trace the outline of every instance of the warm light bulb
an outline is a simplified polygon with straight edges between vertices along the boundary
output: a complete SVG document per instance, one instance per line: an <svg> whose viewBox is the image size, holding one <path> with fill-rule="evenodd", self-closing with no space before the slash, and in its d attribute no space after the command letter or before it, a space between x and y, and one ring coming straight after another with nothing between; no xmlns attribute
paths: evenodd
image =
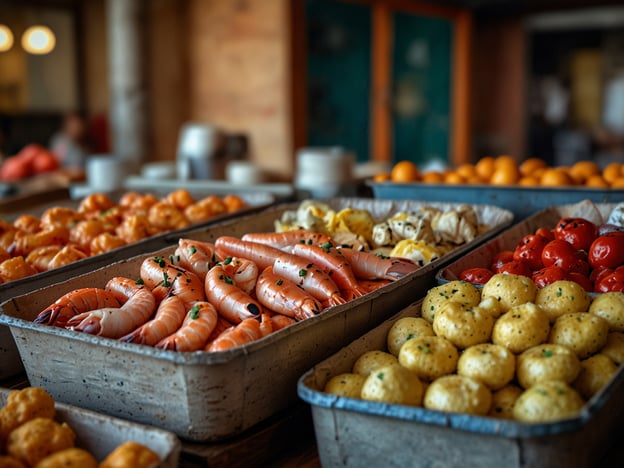
<svg viewBox="0 0 624 468"><path fill-rule="evenodd" d="M4 52L10 50L13 44L14 40L13 35L11 31L6 25L0 24L0 52Z"/></svg>
<svg viewBox="0 0 624 468"><path fill-rule="evenodd" d="M45 26L32 26L25 31L22 37L22 47L28 52L32 54L46 54L50 52L54 49L56 40L54 34L51 29Z"/></svg>

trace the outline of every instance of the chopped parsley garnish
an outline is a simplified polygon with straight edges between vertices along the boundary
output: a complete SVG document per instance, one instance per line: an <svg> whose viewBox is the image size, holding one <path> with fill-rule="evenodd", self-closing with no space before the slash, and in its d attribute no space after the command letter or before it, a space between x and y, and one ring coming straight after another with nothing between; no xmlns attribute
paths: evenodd
<svg viewBox="0 0 624 468"><path fill-rule="evenodd" d="M163 272L163 279L162 286L167 287L171 286L171 281L170 283L169 278L166 272Z"/></svg>
<svg viewBox="0 0 624 468"><path fill-rule="evenodd" d="M189 312L190 318L192 319L196 319L199 317L199 313L200 309L198 305L194 305Z"/></svg>
<svg viewBox="0 0 624 468"><path fill-rule="evenodd" d="M552 357L553 355L553 354L552 350L548 349L544 349L542 353L542 356L545 357Z"/></svg>
<svg viewBox="0 0 624 468"><path fill-rule="evenodd" d="M139 285L143 285L144 284L144 280L143 279L139 277L135 282L135 284Z"/></svg>
<svg viewBox="0 0 624 468"><path fill-rule="evenodd" d="M229 256L223 261L223 265L227 265L231 263L232 262L232 258L233 257Z"/></svg>
<svg viewBox="0 0 624 468"><path fill-rule="evenodd" d="M301 277L305 277L307 274L307 270L305 269L300 269L298 275Z"/></svg>
<svg viewBox="0 0 624 468"><path fill-rule="evenodd" d="M192 255L196 253L197 251L196 247L192 245L189 248L190 254Z"/></svg>
<svg viewBox="0 0 624 468"><path fill-rule="evenodd" d="M283 284L283 280L282 279L278 279L276 282L277 285L280 286Z"/></svg>

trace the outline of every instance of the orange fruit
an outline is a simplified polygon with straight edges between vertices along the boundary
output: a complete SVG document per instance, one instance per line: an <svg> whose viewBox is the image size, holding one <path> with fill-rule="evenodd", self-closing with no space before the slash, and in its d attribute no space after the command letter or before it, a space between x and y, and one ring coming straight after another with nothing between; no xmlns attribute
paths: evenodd
<svg viewBox="0 0 624 468"><path fill-rule="evenodd" d="M495 161L494 157L487 156L480 159L475 165L475 170L478 176L482 178L485 181L489 181L494 171Z"/></svg>
<svg viewBox="0 0 624 468"><path fill-rule="evenodd" d="M526 177L532 175L538 169L545 168L547 165L545 161L539 158L533 158L529 158L525 160L519 165L519 169L522 176Z"/></svg>
<svg viewBox="0 0 624 468"><path fill-rule="evenodd" d="M540 179L540 183L542 186L553 187L563 186L574 185L574 182L570 175L562 168L547 168L543 173Z"/></svg>
<svg viewBox="0 0 624 468"><path fill-rule="evenodd" d="M539 186L540 184L540 179L537 177L529 175L525 176L524 176L518 181L518 185L523 186Z"/></svg>
<svg viewBox="0 0 624 468"><path fill-rule="evenodd" d="M583 160L575 163L570 167L569 172L571 176L577 183L582 184L590 177L601 173L600 167L594 161Z"/></svg>
<svg viewBox="0 0 624 468"><path fill-rule="evenodd" d="M391 180L394 182L404 183L409 182L414 182L420 180L420 172L416 164L408 160L404 160L399 162L394 165L391 171Z"/></svg>
<svg viewBox="0 0 624 468"><path fill-rule="evenodd" d="M519 181L520 177L520 173L515 162L511 163L505 162L496 168L489 181L490 184L495 185L515 185Z"/></svg>
<svg viewBox="0 0 624 468"><path fill-rule="evenodd" d="M390 173L379 173L374 175L373 180L375 182L384 182L389 181L391 180L391 176Z"/></svg>
<svg viewBox="0 0 624 468"><path fill-rule="evenodd" d="M476 175L466 179L466 184L475 185L482 185L486 183L482 178L477 175Z"/></svg>
<svg viewBox="0 0 624 468"><path fill-rule="evenodd" d="M623 189L624 187L624 176L621 176L613 181L610 185L611 188L618 189Z"/></svg>
<svg viewBox="0 0 624 468"><path fill-rule="evenodd" d="M602 172L602 175L605 181L610 184L612 183L622 175L622 165L617 162L612 162L607 165Z"/></svg>
<svg viewBox="0 0 624 468"><path fill-rule="evenodd" d="M599 175L593 175L586 179L585 184L586 187L603 188L609 188L610 186L608 182L606 182L602 176L598 174Z"/></svg>
<svg viewBox="0 0 624 468"><path fill-rule="evenodd" d="M517 163L516 161L512 156L508 155L501 155L496 158L495 159L495 168L499 168L503 166L507 167L512 165L517 167Z"/></svg>
<svg viewBox="0 0 624 468"><path fill-rule="evenodd" d="M468 163L466 164L461 165L454 171L466 180L473 177L477 176L477 173L475 167L471 164Z"/></svg>
<svg viewBox="0 0 624 468"><path fill-rule="evenodd" d="M452 185L462 184L465 182L465 178L457 172L447 172L444 176L444 182L448 184L454 184Z"/></svg>
<svg viewBox="0 0 624 468"><path fill-rule="evenodd" d="M435 184L440 183L444 183L444 175L441 173L437 171L429 171L422 174L422 182L427 183Z"/></svg>

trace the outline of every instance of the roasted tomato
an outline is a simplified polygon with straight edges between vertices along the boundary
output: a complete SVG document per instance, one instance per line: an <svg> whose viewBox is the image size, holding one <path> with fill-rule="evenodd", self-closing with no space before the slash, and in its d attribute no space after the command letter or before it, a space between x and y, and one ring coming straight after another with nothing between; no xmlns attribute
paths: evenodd
<svg viewBox="0 0 624 468"><path fill-rule="evenodd" d="M505 263L498 268L498 273L508 273L526 276L531 278L532 274L532 269L525 263L521 261L513 260L512 261Z"/></svg>
<svg viewBox="0 0 624 468"><path fill-rule="evenodd" d="M465 270L460 273L459 279L465 281L476 284L484 284L492 277L494 273L490 270L486 268L476 267Z"/></svg>
<svg viewBox="0 0 624 468"><path fill-rule="evenodd" d="M496 273L498 273L500 268L503 264L507 263L513 260L513 251L509 250L505 250L507 251L502 251L497 254L494 258L491 265L491 270Z"/></svg>
<svg viewBox="0 0 624 468"><path fill-rule="evenodd" d="M553 231L555 239L563 240L571 244L575 249L587 251L598 234L598 227L590 221L583 218L562 218L557 224Z"/></svg>
<svg viewBox="0 0 624 468"><path fill-rule="evenodd" d="M590 274L589 279L594 285L598 283L603 277L611 273L616 270L609 268L603 267L599 267L593 269Z"/></svg>
<svg viewBox="0 0 624 468"><path fill-rule="evenodd" d="M538 270L544 267L541 256L544 248L549 242L546 238L540 235L529 234L523 237L517 245L513 254L513 260L522 261L528 264L529 268L533 271Z"/></svg>
<svg viewBox="0 0 624 468"><path fill-rule="evenodd" d="M556 281L563 280L566 276L566 272L560 267L555 265L550 265L532 273L532 278L538 288L541 288Z"/></svg>
<svg viewBox="0 0 624 468"><path fill-rule="evenodd" d="M591 292L593 289L592 285L593 285L592 281L585 275L577 272L567 272L564 279L576 282L586 290L586 291Z"/></svg>
<svg viewBox="0 0 624 468"><path fill-rule="evenodd" d="M610 268L616 268L624 263L624 232L611 232L596 238L589 248L588 255L588 261L593 268L605 267Z"/></svg>
<svg viewBox="0 0 624 468"><path fill-rule="evenodd" d="M590 266L586 260L583 252L576 249L569 243L563 240L555 239L547 244L542 251L542 261L544 266L557 265L567 272L575 271L587 275L589 272Z"/></svg>
<svg viewBox="0 0 624 468"><path fill-rule="evenodd" d="M602 277L599 282L595 284L594 291L597 292L624 292L624 271L615 271L611 273Z"/></svg>
<svg viewBox="0 0 624 468"><path fill-rule="evenodd" d="M552 230L546 227L539 227L535 232L536 235L539 235L545 238L550 241L554 239L554 235Z"/></svg>

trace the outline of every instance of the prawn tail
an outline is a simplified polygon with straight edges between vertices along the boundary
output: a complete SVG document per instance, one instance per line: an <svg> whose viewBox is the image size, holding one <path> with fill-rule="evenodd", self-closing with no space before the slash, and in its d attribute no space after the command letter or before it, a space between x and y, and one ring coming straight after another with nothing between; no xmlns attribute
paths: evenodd
<svg viewBox="0 0 624 468"><path fill-rule="evenodd" d="M403 259L393 259L390 266L386 271L382 279L387 279L394 280L399 279L419 269L419 265L409 260Z"/></svg>
<svg viewBox="0 0 624 468"><path fill-rule="evenodd" d="M66 327L72 330L78 331L94 335L98 335L102 330L100 318L88 313L80 314L72 318L67 322Z"/></svg>

